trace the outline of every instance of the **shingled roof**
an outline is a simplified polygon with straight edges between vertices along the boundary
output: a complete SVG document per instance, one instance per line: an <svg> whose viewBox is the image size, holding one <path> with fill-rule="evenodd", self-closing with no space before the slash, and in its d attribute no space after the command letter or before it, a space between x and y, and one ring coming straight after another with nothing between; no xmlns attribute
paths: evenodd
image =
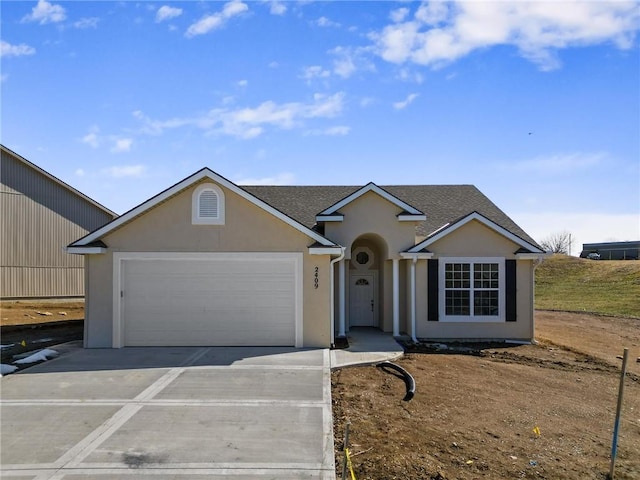
<svg viewBox="0 0 640 480"><path fill-rule="evenodd" d="M379 187L426 214L426 220L419 223L416 234L425 238L440 228L472 213L477 212L491 220L513 234L534 245L539 245L511 219L473 185L397 185ZM316 223L316 215L361 188L361 186L241 186L247 191L277 209L308 227L313 228Z"/></svg>

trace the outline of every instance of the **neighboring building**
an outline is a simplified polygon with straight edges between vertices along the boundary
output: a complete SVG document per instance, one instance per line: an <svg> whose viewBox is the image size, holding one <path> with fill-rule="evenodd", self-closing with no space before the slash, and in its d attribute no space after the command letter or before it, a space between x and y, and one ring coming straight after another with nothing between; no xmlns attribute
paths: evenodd
<svg viewBox="0 0 640 480"><path fill-rule="evenodd" d="M509 339L529 341L534 338L534 267L546 255L540 246L473 186L344 186L239 187L206 167L68 246L68 252L86 255L87 274L85 347L209 345L267 345L327 348L352 327L373 327L396 336L405 333L415 338L444 339Z"/></svg>
<svg viewBox="0 0 640 480"><path fill-rule="evenodd" d="M68 243L112 220L117 215L9 149L1 145L0 171L0 298L57 297L80 297L84 295L84 264L82 258L66 253L65 248Z"/></svg>
<svg viewBox="0 0 640 480"><path fill-rule="evenodd" d="M583 248L580 257L585 258L591 253L595 253L599 254L601 260L636 260L640 258L640 241L628 241L624 242L616 242L594 243L583 244Z"/></svg>

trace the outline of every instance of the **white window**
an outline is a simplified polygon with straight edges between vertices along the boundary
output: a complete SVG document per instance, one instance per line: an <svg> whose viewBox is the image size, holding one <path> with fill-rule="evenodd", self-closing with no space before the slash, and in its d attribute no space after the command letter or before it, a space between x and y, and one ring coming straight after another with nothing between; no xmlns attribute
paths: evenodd
<svg viewBox="0 0 640 480"><path fill-rule="evenodd" d="M225 222L225 200L223 191L220 187L212 183L206 183L198 186L194 191L192 197L192 224L215 225L223 225Z"/></svg>
<svg viewBox="0 0 640 480"><path fill-rule="evenodd" d="M505 321L504 268L504 258L441 258L440 263L440 317L442 321L450 321L467 322L471 321L494 322L500 322Z"/></svg>

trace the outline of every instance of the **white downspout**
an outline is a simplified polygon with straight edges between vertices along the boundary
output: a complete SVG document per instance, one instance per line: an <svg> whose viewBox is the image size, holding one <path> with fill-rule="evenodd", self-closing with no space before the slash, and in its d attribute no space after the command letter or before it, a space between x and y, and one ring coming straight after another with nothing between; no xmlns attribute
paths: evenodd
<svg viewBox="0 0 640 480"><path fill-rule="evenodd" d="M338 276L339 275L338 281L339 299L338 305L339 305L339 328L338 337L346 337L346 326L345 309L346 303L345 294L346 296L345 287L345 275L346 271L344 258L338 262L339 270Z"/></svg>
<svg viewBox="0 0 640 480"><path fill-rule="evenodd" d="M334 291L335 287L335 282L334 267L335 263L341 261L345 256L345 247L341 247L341 252L339 256L334 259L330 261L330 333L331 347L335 346L335 295Z"/></svg>
<svg viewBox="0 0 640 480"><path fill-rule="evenodd" d="M416 264L418 259L417 256L414 256L411 261L410 273L411 275L411 337L413 342L418 343L416 335Z"/></svg>

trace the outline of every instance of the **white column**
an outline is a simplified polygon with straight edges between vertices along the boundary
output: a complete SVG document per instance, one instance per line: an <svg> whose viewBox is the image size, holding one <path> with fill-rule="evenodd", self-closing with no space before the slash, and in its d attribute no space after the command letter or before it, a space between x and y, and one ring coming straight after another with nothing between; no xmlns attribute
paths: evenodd
<svg viewBox="0 0 640 480"><path fill-rule="evenodd" d="M346 274L345 263L345 259L341 259L339 263L339 280L338 285L339 293L339 331L338 336L342 337L346 336L345 307L346 283L345 278Z"/></svg>
<svg viewBox="0 0 640 480"><path fill-rule="evenodd" d="M399 259L395 258L392 259L393 269L393 336L397 337L400 335L399 330L400 305L399 304Z"/></svg>
<svg viewBox="0 0 640 480"><path fill-rule="evenodd" d="M416 269L417 257L413 257L411 261L410 274L410 280L411 284L410 288L411 292L411 336L413 341L417 343L416 332Z"/></svg>

